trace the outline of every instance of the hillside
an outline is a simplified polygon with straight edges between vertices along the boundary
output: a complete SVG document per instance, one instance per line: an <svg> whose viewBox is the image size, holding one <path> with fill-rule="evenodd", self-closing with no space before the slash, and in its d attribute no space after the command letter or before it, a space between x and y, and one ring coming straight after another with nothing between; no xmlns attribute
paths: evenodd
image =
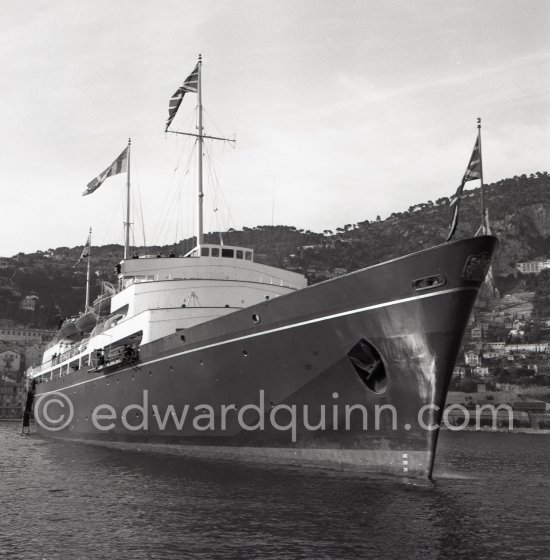
<svg viewBox="0 0 550 560"><path fill-rule="evenodd" d="M256 261L304 272L314 282L445 242L450 220L449 198L441 198L435 201L422 202L386 218L344 225L333 232L326 230L322 233L301 230L290 226L260 226L222 233L224 244L250 246L256 251ZM80 246L72 248L64 247L0 258L0 319L10 319L39 326L53 327L60 317L74 314L84 305L85 263L73 267L83 250ZM509 291L522 282L535 289L536 278L520 276L514 268L514 263L544 256L550 259L550 177L547 172L539 173L502 180L486 187L486 198L489 209L492 232L501 240L494 267L500 292ZM117 244L93 248L93 297L98 294L102 281L114 281L113 267L122 257L123 249ZM455 240L475 234L480 222L479 188L466 191L461 204L460 221ZM139 254L153 254L160 250L166 255L171 248L183 255L193 244L193 239L187 239L175 246L136 248ZM39 298L35 312L19 310L21 298L34 294ZM216 232L205 235L205 242L219 242L220 234Z"/></svg>

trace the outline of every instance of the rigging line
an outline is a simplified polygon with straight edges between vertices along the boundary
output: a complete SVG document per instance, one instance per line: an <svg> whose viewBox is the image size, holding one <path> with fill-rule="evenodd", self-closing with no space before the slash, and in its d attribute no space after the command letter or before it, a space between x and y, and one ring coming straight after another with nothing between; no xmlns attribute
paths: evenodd
<svg viewBox="0 0 550 560"><path fill-rule="evenodd" d="M165 215L167 205L170 204L173 199L174 194L170 194L177 192L179 187L177 183L178 176L177 174L181 166L181 163L187 150L191 145L191 138L187 137L183 137L180 141L180 136L176 136L175 148L176 152L176 163L169 181L160 215L161 216ZM157 222L152 239L157 239L159 232L159 226L160 222ZM192 152L190 148L188 152ZM189 164L185 166L188 168Z"/></svg>
<svg viewBox="0 0 550 560"><path fill-rule="evenodd" d="M164 222L165 228L161 229L159 236L164 243L171 241L171 237L170 230L173 226L173 218L175 214L176 228L178 227L182 203L182 193L184 190L184 184L187 180L188 170L187 170L177 190L176 190L172 199L173 201L170 207L170 212L168 218ZM189 157L192 158L192 153Z"/></svg>
<svg viewBox="0 0 550 560"><path fill-rule="evenodd" d="M138 162L139 158L133 157L133 167L134 171L133 178L133 185L135 185L137 193L137 202L135 197L133 197L132 202L132 209L134 218L134 222L132 225L132 236L133 241L134 253L137 247L136 236L136 230L135 217L137 213L138 207L140 211L139 214L141 222L143 235L143 241L145 245L145 225L143 215L143 208L140 181L139 166Z"/></svg>
<svg viewBox="0 0 550 560"><path fill-rule="evenodd" d="M145 225L144 221L143 206L140 186L138 181L138 197L140 216L141 223L142 227L143 243L145 250L145 254L146 252L147 245L146 240Z"/></svg>
<svg viewBox="0 0 550 560"><path fill-rule="evenodd" d="M184 199L184 194L186 194L189 189L184 189L182 183L182 188L179 189L176 207L177 210L176 215L176 223L175 234L174 247L177 248L180 242L183 241L184 231L184 214L184 209L188 209L189 206ZM183 244L182 247L183 250Z"/></svg>
<svg viewBox="0 0 550 560"><path fill-rule="evenodd" d="M210 114L205 108L203 104L203 114L207 117L209 122L213 125L214 128L217 132L220 137L226 137L226 134L222 132L213 119ZM228 138L227 140L223 142L224 145L228 143L230 140L234 140ZM235 144L234 142L230 142L230 143L234 149L235 148Z"/></svg>
<svg viewBox="0 0 550 560"><path fill-rule="evenodd" d="M181 210L179 207L180 206L178 203L178 210L177 208L176 219L176 223L174 239L174 247L176 247L178 242L178 234L179 224L181 217Z"/></svg>
<svg viewBox="0 0 550 560"><path fill-rule="evenodd" d="M195 165L189 169L189 181L190 187L182 190L183 195L185 196L186 221L187 235L188 237L186 253L193 248L196 229L196 221L198 216L197 211L197 196L196 187L198 183L198 173L197 166ZM198 142L195 141L195 147L198 152Z"/></svg>
<svg viewBox="0 0 550 560"><path fill-rule="evenodd" d="M165 227L161 230L159 238L159 242L162 242L163 245L169 244L171 236L170 231L172 229L172 225L177 218L177 214L180 200L180 191L177 192L174 198L174 203L171 205L169 213L164 221L164 225Z"/></svg>
<svg viewBox="0 0 550 560"><path fill-rule="evenodd" d="M181 193L185 184L189 170L189 165L194 153L194 148L189 157L188 162L187 169L178 187L174 192L171 199L170 211L168 219L164 220L164 227L160 229L158 239L164 241L169 240L169 234L170 224L172 223L173 215L181 205ZM196 140L195 143L196 146Z"/></svg>
<svg viewBox="0 0 550 560"><path fill-rule="evenodd" d="M181 165L184 155L187 151L187 147L193 142L194 142L193 147L188 150L189 155L185 167L184 180L189 171L191 161L194 155L196 141L191 140L190 138L184 138L183 145L179 151L177 159L177 163L172 173L169 184L168 191L165 196L163 205L161 211L160 216L163 216L167 214L167 207L172 205L175 197L177 196L178 191L182 188L183 182L179 183L179 178L177 174ZM157 224L154 231L153 239L158 239L161 237L164 224L162 219ZM180 143L177 139L176 144Z"/></svg>
<svg viewBox="0 0 550 560"><path fill-rule="evenodd" d="M226 201L223 190L220 186L218 193L221 199L221 205L218 201L219 207L223 204L224 209L227 213L228 218L226 223L228 227L226 228L228 229L230 223L234 223L233 217L232 217L230 205ZM215 176L217 184L221 185L214 168L213 173Z"/></svg>
<svg viewBox="0 0 550 560"><path fill-rule="evenodd" d="M205 206L208 208L207 219L208 217L208 223L211 224L212 220L211 221L210 211L214 209L216 202L216 191L211 167L211 160L210 153L211 149L208 144L205 148L205 156L207 171L207 181L209 186L208 190L209 196L207 197Z"/></svg>
<svg viewBox="0 0 550 560"><path fill-rule="evenodd" d="M183 220L182 217L183 196L182 195L184 190L180 189L178 199L176 217L176 223L174 243L174 247L176 250L179 243L178 237L180 236L179 231L180 225ZM183 236L183 227L181 236Z"/></svg>
<svg viewBox="0 0 550 560"><path fill-rule="evenodd" d="M167 211L167 208L171 202L175 192L177 192L177 185L175 181L177 171L179 167L179 164L183 154L180 151L179 158L177 164L172 173L166 190L164 190L164 197L160 212L161 217L165 215ZM162 220L157 220L153 232L152 239L156 240L159 236L159 231L163 224Z"/></svg>
<svg viewBox="0 0 550 560"><path fill-rule="evenodd" d="M178 128L180 130L189 130L193 128L198 121L198 103L189 112L184 114L180 119L178 110L178 119L181 124ZM172 131L176 130L172 123ZM177 133L176 136L180 136Z"/></svg>
<svg viewBox="0 0 550 560"><path fill-rule="evenodd" d="M218 231L222 231L223 220L222 219L222 212L223 208L221 208L219 193L221 189L219 180L213 164L213 159L211 153L211 148L207 152L207 161L212 187L212 208L215 218L214 220L215 226Z"/></svg>

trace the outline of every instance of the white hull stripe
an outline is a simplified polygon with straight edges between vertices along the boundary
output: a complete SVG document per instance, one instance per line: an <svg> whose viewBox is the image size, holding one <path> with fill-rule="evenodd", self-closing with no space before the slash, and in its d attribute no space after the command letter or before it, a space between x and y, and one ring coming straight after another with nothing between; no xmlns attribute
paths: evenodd
<svg viewBox="0 0 550 560"><path fill-rule="evenodd" d="M355 314L423 299L465 291L478 291L477 287L460 287L429 293L364 307L317 318L304 321L238 337L187 350L138 364L140 368L169 359L196 352L257 337L307 325ZM43 395L69 389L84 384L109 377L131 368L125 368L106 374L102 375L45 393L40 393Z"/></svg>

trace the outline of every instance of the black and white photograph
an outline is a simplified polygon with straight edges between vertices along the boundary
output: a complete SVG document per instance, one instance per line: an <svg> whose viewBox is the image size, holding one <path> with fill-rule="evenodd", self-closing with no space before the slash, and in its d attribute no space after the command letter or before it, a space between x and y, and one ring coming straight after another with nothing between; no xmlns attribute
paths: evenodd
<svg viewBox="0 0 550 560"><path fill-rule="evenodd" d="M0 147L0 558L10 560L352 559L487 560L550 560L550 1L543 0L0 0L0 65L2 69Z"/></svg>

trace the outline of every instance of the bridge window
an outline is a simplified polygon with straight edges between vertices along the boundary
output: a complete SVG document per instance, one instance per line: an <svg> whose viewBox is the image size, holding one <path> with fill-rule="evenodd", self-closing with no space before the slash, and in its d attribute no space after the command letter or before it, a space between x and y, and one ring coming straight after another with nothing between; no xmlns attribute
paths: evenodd
<svg viewBox="0 0 550 560"><path fill-rule="evenodd" d="M250 251L246 251L245 254L245 258L246 260L250 260L251 262L252 258L252 252Z"/></svg>
<svg viewBox="0 0 550 560"><path fill-rule="evenodd" d="M239 259L243 259L243 252L244 251L238 250L236 252L236 258Z"/></svg>
<svg viewBox="0 0 550 560"><path fill-rule="evenodd" d="M211 256L214 257L219 257L219 248L212 248Z"/></svg>
<svg viewBox="0 0 550 560"><path fill-rule="evenodd" d="M209 256L209 248L207 247L201 247L201 256Z"/></svg>
<svg viewBox="0 0 550 560"><path fill-rule="evenodd" d="M233 249L228 249L222 248L222 257L228 258L232 258L234 257L234 253Z"/></svg>

